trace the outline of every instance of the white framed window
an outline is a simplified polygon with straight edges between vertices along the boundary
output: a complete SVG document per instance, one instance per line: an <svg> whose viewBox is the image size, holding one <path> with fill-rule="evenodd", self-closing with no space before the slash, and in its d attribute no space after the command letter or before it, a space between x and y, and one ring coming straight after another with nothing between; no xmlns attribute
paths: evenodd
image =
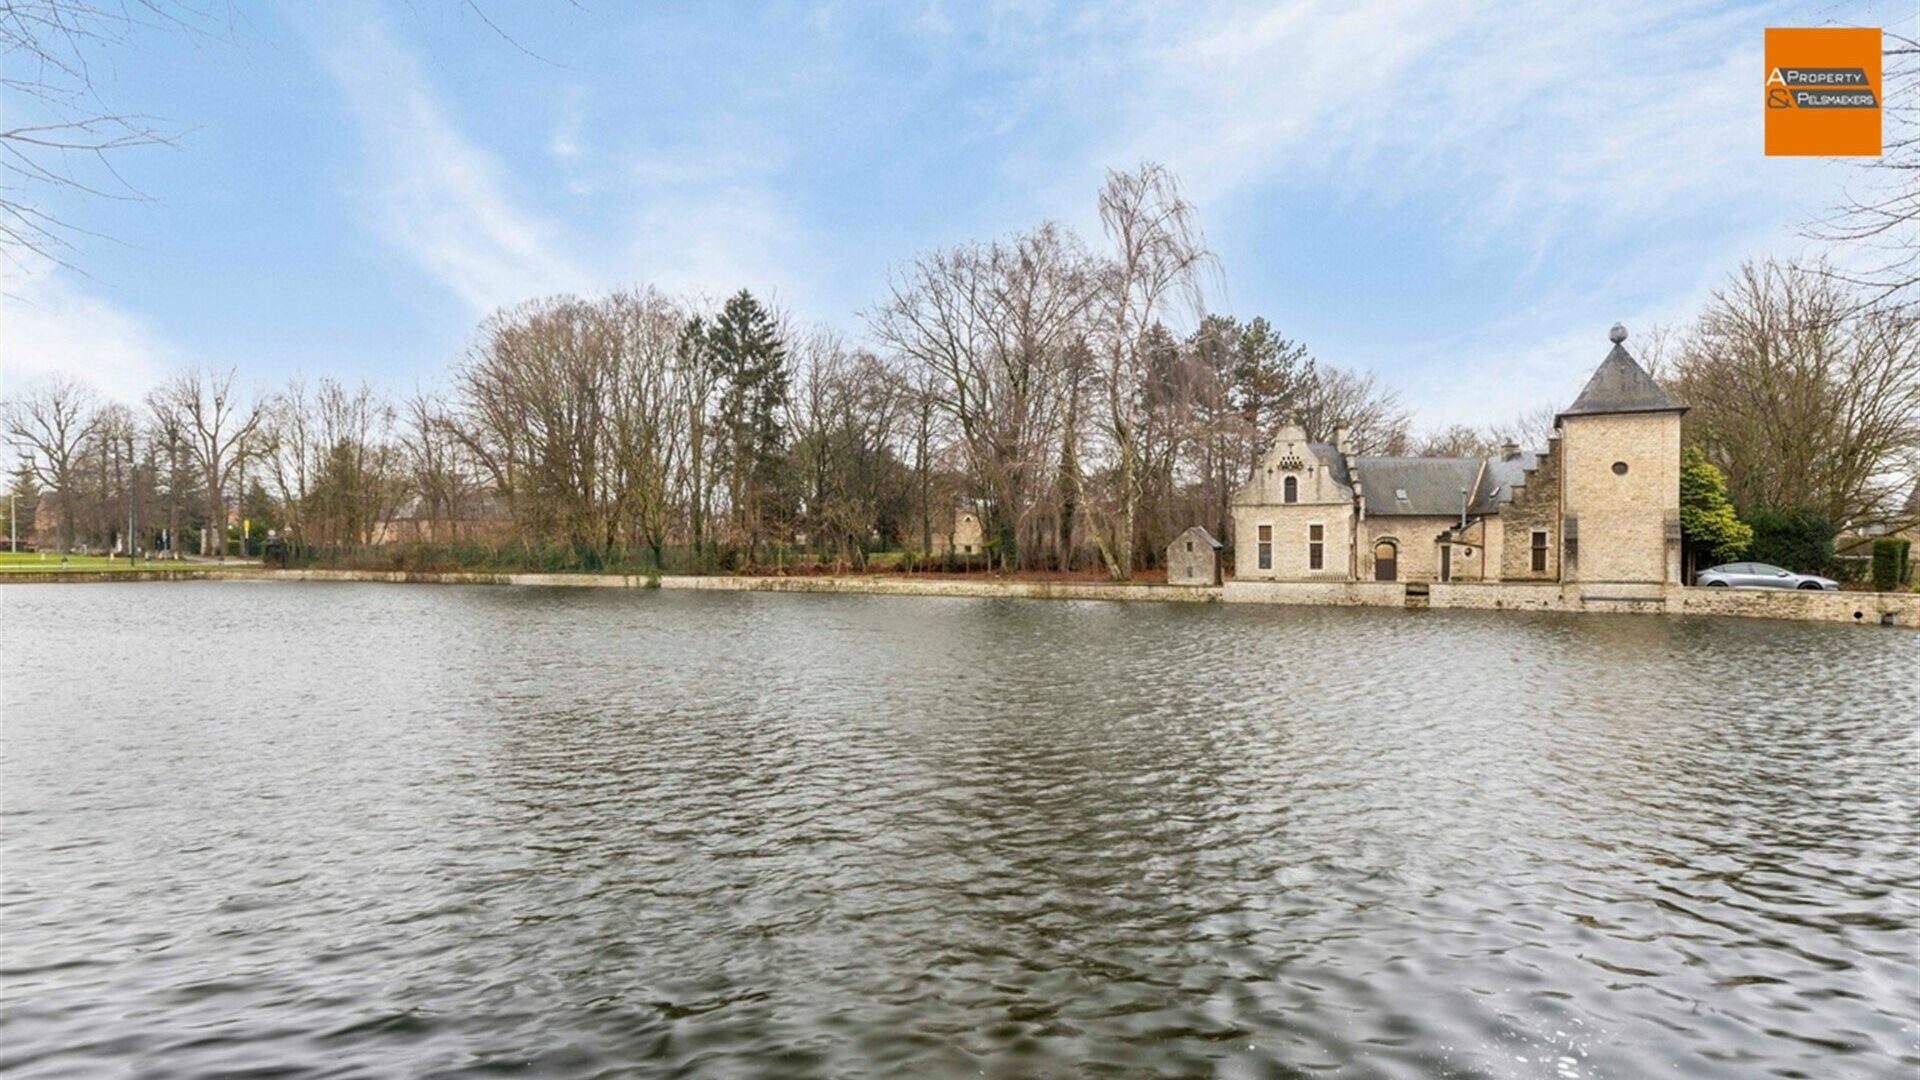
<svg viewBox="0 0 1920 1080"><path fill-rule="evenodd" d="M1262 570L1268 570L1272 568L1272 525L1258 525L1257 560L1257 567Z"/></svg>
<svg viewBox="0 0 1920 1080"><path fill-rule="evenodd" d="M1325 535L1323 523L1313 523L1309 525L1308 564L1310 570L1320 570L1324 568L1324 543Z"/></svg>

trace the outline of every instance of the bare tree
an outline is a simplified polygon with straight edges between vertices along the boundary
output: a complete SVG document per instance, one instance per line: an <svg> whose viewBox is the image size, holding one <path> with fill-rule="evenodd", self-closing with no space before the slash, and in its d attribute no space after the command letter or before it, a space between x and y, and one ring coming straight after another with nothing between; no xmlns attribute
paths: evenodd
<svg viewBox="0 0 1920 1080"><path fill-rule="evenodd" d="M397 414L390 403L366 383L350 388L332 378L319 381L313 409L313 464L301 516L312 539L325 545L364 545L383 532L398 504L403 477L398 446L392 434Z"/></svg>
<svg viewBox="0 0 1920 1080"><path fill-rule="evenodd" d="M166 540L168 558L179 559L178 541L181 523L181 501L191 484L190 471L187 467L187 442L182 418L168 405L164 393L149 393L146 403L151 423L151 436L157 453L164 453L166 462L167 513Z"/></svg>
<svg viewBox="0 0 1920 1080"><path fill-rule="evenodd" d="M711 513L713 454L710 446L714 423L713 410L721 379L718 364L709 340L707 319L696 315L686 321L681 330L675 357L675 382L679 391L683 425L687 441L684 488L687 495L688 535L696 560L705 556Z"/></svg>
<svg viewBox="0 0 1920 1080"><path fill-rule="evenodd" d="M1873 520L1885 513L1912 482L1920 444L1920 323L1907 311L1861 303L1858 294L1821 268L1769 261L1745 263L1715 296L1675 358L1667 385L1690 407L1684 431L1726 475L1732 500L1742 509L1812 507L1840 525Z"/></svg>
<svg viewBox="0 0 1920 1080"><path fill-rule="evenodd" d="M1492 445L1514 444L1526 450L1545 451L1555 430L1560 405L1548 403L1524 410L1507 422L1494 424L1485 431Z"/></svg>
<svg viewBox="0 0 1920 1080"><path fill-rule="evenodd" d="M208 373L196 368L180 374L157 389L149 399L155 410L172 414L202 475L207 517L201 544L201 555L225 557L226 487L244 458L247 441L256 434L266 414L259 401L242 402L235 392L237 370L230 368L224 373Z"/></svg>
<svg viewBox="0 0 1920 1080"><path fill-rule="evenodd" d="M413 538L446 541L459 539L460 523L473 511L479 486L474 467L457 435L450 408L440 397L424 391L416 391L402 406L403 423L399 436L410 474L410 486L417 503L416 524L424 523L424 531L416 532Z"/></svg>
<svg viewBox="0 0 1920 1080"><path fill-rule="evenodd" d="M1354 453L1394 455L1408 453L1410 420L1395 391L1381 384L1375 374L1354 372L1323 364L1303 389L1294 413L1312 440L1330 440L1338 426L1346 424Z"/></svg>
<svg viewBox="0 0 1920 1080"><path fill-rule="evenodd" d="M262 430L261 456L281 502L290 540L304 543L307 539L305 514L310 505L312 487L323 451L318 442L315 406L303 379L296 377L268 404Z"/></svg>
<svg viewBox="0 0 1920 1080"><path fill-rule="evenodd" d="M133 497L132 469L135 459L135 444L139 436L138 427L131 410L116 401L99 406L81 457L83 463L76 492L76 502L84 495L92 517L89 535L104 550L117 549L125 536L128 506Z"/></svg>
<svg viewBox="0 0 1920 1080"><path fill-rule="evenodd" d="M58 541L62 554L72 549L74 539L75 513L79 495L77 481L82 453L100 423L100 411L93 393L83 384L71 379L53 379L28 389L23 395L0 402L6 436L16 456L41 486L52 491L60 511Z"/></svg>
<svg viewBox="0 0 1920 1080"><path fill-rule="evenodd" d="M489 318L458 375L459 413L452 429L511 510L523 542L560 541L584 559L596 560L623 545L651 548L656 568L664 562L667 541L681 518L679 498L691 473L704 477L708 464L689 465L689 432L704 429L689 381L711 388L710 373L690 370L688 326L677 306L649 288L590 299L559 297L524 304Z"/></svg>
<svg viewBox="0 0 1920 1080"><path fill-rule="evenodd" d="M158 29L204 38L224 28L224 5L132 0L5 0L0 3L0 89L10 98L9 116L0 129L0 168L12 181L0 186L0 253L19 266L29 255L61 262L74 234L85 231L48 211L38 192L69 189L100 198L140 200L146 197L125 180L114 161L126 150L169 144L170 138L155 117L107 105L93 74L109 54L130 47L135 36Z"/></svg>
<svg viewBox="0 0 1920 1080"><path fill-rule="evenodd" d="M889 523L886 508L889 492L897 490L902 471L893 452L896 430L908 408L909 396L901 380L872 354L849 352L835 335L821 330L797 342L799 362L796 390L790 402L790 427L794 434L792 461L802 505L802 520L816 550L842 564L864 565L866 545Z"/></svg>
<svg viewBox="0 0 1920 1080"><path fill-rule="evenodd" d="M923 255L891 278L889 299L868 316L871 331L908 369L922 373L911 376L954 427L981 494L988 540L1005 567L1026 564L1019 551L1021 534L1033 532L1033 501L1050 459L1065 397L1065 358L1084 338L1084 317L1093 296L1093 274L1079 244L1054 225L1003 241Z"/></svg>
<svg viewBox="0 0 1920 1080"><path fill-rule="evenodd" d="M1804 232L1811 238L1831 244L1840 266L1821 264L1816 269L1860 289L1846 296L1858 305L1912 306L1914 286L1920 283L1920 41L1890 29L1883 29L1882 119L1889 136L1883 140L1881 155L1867 160L1827 215L1806 224Z"/></svg>
<svg viewBox="0 0 1920 1080"><path fill-rule="evenodd" d="M489 318L457 377L463 404L462 440L487 469L493 486L511 503L515 522L526 539L553 539L579 550L604 550L611 522L600 469L609 381L613 375L605 325L588 301L568 296L525 303Z"/></svg>
<svg viewBox="0 0 1920 1080"><path fill-rule="evenodd" d="M673 479L686 448L684 398L676 384L681 369L678 362L683 323L680 312L662 296L650 289L609 296L602 304L613 365L610 386L608 455L617 520L634 541L650 549L655 570L663 567L668 533L674 522Z"/></svg>
<svg viewBox="0 0 1920 1080"><path fill-rule="evenodd" d="M1499 445L1499 440L1484 430L1470 425L1457 423L1421 436L1414 442L1414 453L1419 456L1434 457L1483 457L1494 453Z"/></svg>
<svg viewBox="0 0 1920 1080"><path fill-rule="evenodd" d="M1421 456L1470 457L1499 455L1508 445L1524 450L1541 451L1547 447L1559 410L1551 404L1524 410L1508 421L1480 427L1456 423L1411 440L1415 453Z"/></svg>
<svg viewBox="0 0 1920 1080"><path fill-rule="evenodd" d="M1111 543L1093 533L1114 578L1129 579L1133 572L1136 517L1143 466L1143 413L1148 404L1142 388L1151 377L1155 340L1149 330L1182 305L1196 317L1201 309L1200 275L1212 257L1197 224L1194 207L1181 196L1176 178L1165 166L1150 163L1126 173L1109 170L1099 202L1101 224L1112 249L1104 266L1094 325L1095 349L1100 361L1105 399L1104 428L1115 460L1114 521Z"/></svg>

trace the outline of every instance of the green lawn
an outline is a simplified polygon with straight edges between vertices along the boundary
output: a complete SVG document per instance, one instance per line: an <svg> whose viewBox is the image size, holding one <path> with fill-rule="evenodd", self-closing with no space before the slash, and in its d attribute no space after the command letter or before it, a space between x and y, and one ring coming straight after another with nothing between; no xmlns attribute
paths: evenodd
<svg viewBox="0 0 1920 1080"><path fill-rule="evenodd" d="M68 555L64 564L58 553L16 553L0 550L0 573L126 571L130 569L145 571L218 569L215 564L181 562L159 559L151 560L141 559L130 567L127 558L92 555Z"/></svg>

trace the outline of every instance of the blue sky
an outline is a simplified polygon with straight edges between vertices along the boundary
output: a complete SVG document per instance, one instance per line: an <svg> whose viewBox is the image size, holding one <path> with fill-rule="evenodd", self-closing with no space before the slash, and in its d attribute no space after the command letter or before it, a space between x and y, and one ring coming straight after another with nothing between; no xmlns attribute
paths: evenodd
<svg viewBox="0 0 1920 1080"><path fill-rule="evenodd" d="M0 371L9 386L47 372L76 372L123 399L182 365L234 366L263 390L296 373L370 378L399 391L442 381L486 311L533 295L643 284L717 298L744 286L857 342L889 269L916 252L1056 220L1094 237L1094 197L1106 167L1162 160L1180 175L1224 270L1211 306L1244 318L1262 314L1328 362L1378 372L1428 425L1503 420L1520 409L1569 399L1605 351L1607 326L1683 322L1742 256L1810 252L1798 226L1861 177L1843 161L1768 159L1761 154L1762 31L1767 25L1914 25L1914 5L1640 3L1519 5L1431 2L1145 5L983 3L627 5L596 0L479 0L506 40L462 2L239 4L237 21L209 36L141 32L97 74L103 100L163 117L181 134L176 147L128 152L117 164L147 201L57 198L52 209L111 240L81 239L71 258L85 273L40 263L11 271L0 306Z"/></svg>

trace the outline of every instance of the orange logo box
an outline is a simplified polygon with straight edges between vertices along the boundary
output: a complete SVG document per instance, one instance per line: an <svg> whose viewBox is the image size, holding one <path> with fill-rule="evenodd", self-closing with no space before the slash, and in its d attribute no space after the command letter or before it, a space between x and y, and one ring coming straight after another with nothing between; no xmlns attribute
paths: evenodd
<svg viewBox="0 0 1920 1080"><path fill-rule="evenodd" d="M1769 156L1879 156L1882 152L1882 38L1880 29L1830 28L1768 28L1765 32L1765 153Z"/></svg>

